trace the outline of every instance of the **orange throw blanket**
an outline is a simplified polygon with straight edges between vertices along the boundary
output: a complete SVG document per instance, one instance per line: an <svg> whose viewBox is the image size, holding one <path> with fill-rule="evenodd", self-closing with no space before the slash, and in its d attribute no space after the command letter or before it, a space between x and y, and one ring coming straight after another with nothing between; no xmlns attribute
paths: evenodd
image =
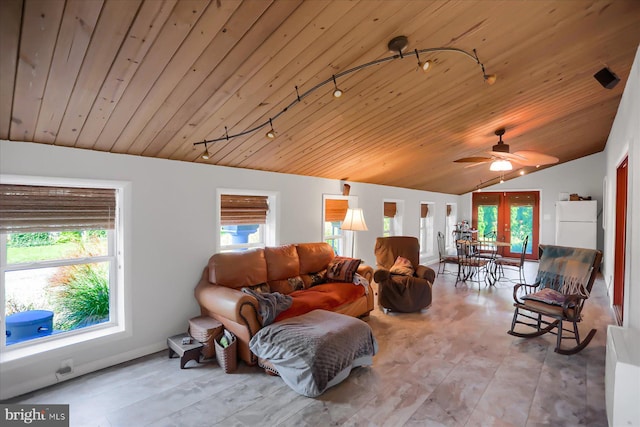
<svg viewBox="0 0 640 427"><path fill-rule="evenodd" d="M351 283L341 282L335 282L314 286L308 289L295 291L289 294L293 299L291 307L279 314L276 318L274 322L305 314L316 309L322 309L330 311L339 306L352 302L365 295L365 287Z"/></svg>

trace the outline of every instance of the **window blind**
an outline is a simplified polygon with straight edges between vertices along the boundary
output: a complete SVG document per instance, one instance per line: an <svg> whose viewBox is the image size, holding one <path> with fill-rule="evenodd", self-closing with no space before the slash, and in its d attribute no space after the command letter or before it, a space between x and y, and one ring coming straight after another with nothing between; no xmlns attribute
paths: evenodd
<svg viewBox="0 0 640 427"><path fill-rule="evenodd" d="M348 200L344 199L325 199L325 222L339 222L343 221L347 212L348 208Z"/></svg>
<svg viewBox="0 0 640 427"><path fill-rule="evenodd" d="M384 202L384 217L395 217L397 212L396 203L394 202Z"/></svg>
<svg viewBox="0 0 640 427"><path fill-rule="evenodd" d="M452 211L452 205L446 205L446 215L447 217L451 215Z"/></svg>
<svg viewBox="0 0 640 427"><path fill-rule="evenodd" d="M7 233L24 233L69 231L99 229L113 229L115 224L116 202L116 189L20 185L0 184L0 231Z"/></svg>
<svg viewBox="0 0 640 427"><path fill-rule="evenodd" d="M265 224L269 208L267 196L231 195L221 194L220 221L220 225L238 225L261 224Z"/></svg>
<svg viewBox="0 0 640 427"><path fill-rule="evenodd" d="M426 218L428 215L429 207L428 209L428 204L421 204L421 218Z"/></svg>

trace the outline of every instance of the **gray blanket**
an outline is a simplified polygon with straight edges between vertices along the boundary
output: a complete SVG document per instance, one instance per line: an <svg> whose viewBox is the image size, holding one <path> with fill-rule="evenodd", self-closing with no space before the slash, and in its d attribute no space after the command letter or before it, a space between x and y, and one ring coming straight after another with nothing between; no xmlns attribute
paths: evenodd
<svg viewBox="0 0 640 427"><path fill-rule="evenodd" d="M278 315L289 308L292 304L293 300L291 296L285 295L278 292L270 293L263 293L257 292L245 287L241 291L256 298L259 304L260 310L260 314L262 318L262 325L265 326L271 324Z"/></svg>
<svg viewBox="0 0 640 427"><path fill-rule="evenodd" d="M359 319L323 310L314 310L306 314L274 323L261 329L250 341L250 350L259 357L268 360L275 367L285 383L298 393L310 397L318 396L330 387L345 379L353 367L372 364L372 357L377 351L377 343L368 324Z"/></svg>

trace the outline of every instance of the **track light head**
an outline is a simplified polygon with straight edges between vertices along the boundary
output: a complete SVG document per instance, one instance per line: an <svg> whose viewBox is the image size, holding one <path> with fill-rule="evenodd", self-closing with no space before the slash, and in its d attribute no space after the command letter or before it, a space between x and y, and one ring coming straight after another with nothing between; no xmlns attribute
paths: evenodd
<svg viewBox="0 0 640 427"><path fill-rule="evenodd" d="M422 70L422 71L426 73L427 72L431 69L432 62L429 60L427 60L423 62L418 61L418 65Z"/></svg>
<svg viewBox="0 0 640 427"><path fill-rule="evenodd" d="M488 74L490 75L484 74L484 77L483 75L485 82L489 85L494 85L497 79L497 75L495 74Z"/></svg>
<svg viewBox="0 0 640 427"><path fill-rule="evenodd" d="M206 140L204 143L205 147L205 149L202 155L201 156L202 159L207 160L210 158L208 151L208 148Z"/></svg>
<svg viewBox="0 0 640 427"><path fill-rule="evenodd" d="M337 84L336 79L334 74L333 76L334 88L333 95L335 98L339 98L343 95L343 91L337 87Z"/></svg>
<svg viewBox="0 0 640 427"><path fill-rule="evenodd" d="M422 71L426 73L430 68L432 64L433 63L429 60L423 61L422 62L419 56L419 53L417 49L414 50L418 62L418 66Z"/></svg>
<svg viewBox="0 0 640 427"><path fill-rule="evenodd" d="M276 133L273 128L272 120L270 117L269 121L270 129L266 134L266 137L270 139L274 139L276 135Z"/></svg>

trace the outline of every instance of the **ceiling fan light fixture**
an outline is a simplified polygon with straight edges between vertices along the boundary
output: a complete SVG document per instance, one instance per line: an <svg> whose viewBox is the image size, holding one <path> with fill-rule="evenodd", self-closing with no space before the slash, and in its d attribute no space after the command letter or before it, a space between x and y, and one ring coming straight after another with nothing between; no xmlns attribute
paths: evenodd
<svg viewBox="0 0 640 427"><path fill-rule="evenodd" d="M493 171L509 171L513 169L512 163L508 160L500 159L493 161L490 166L490 170Z"/></svg>

